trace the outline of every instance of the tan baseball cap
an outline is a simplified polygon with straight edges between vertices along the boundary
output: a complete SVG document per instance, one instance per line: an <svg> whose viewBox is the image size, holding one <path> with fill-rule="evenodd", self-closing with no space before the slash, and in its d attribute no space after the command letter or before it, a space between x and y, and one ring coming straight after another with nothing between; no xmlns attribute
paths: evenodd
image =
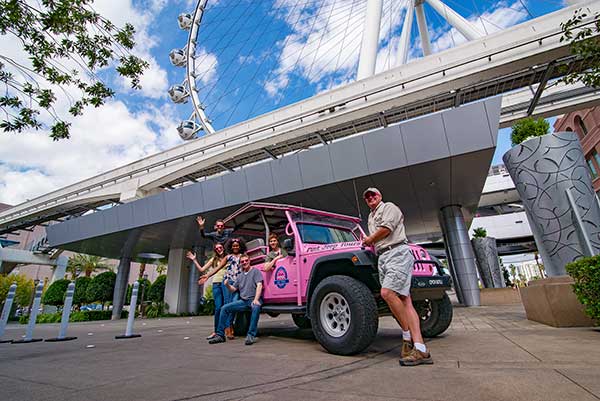
<svg viewBox="0 0 600 401"><path fill-rule="evenodd" d="M363 199L368 192L372 192L377 194L381 196L382 196L381 192L376 188L374 187L370 187L363 191Z"/></svg>

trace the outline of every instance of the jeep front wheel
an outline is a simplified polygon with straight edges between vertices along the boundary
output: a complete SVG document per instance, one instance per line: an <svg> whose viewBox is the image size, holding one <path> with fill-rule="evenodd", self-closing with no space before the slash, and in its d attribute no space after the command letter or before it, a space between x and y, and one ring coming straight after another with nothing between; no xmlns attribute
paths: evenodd
<svg viewBox="0 0 600 401"><path fill-rule="evenodd" d="M378 316L376 302L369 288L361 282L351 277L336 275L328 277L321 281L315 290L311 299L310 310L311 321L316 339L329 352L339 355L351 355L361 352L371 344L375 337L378 329Z"/></svg>

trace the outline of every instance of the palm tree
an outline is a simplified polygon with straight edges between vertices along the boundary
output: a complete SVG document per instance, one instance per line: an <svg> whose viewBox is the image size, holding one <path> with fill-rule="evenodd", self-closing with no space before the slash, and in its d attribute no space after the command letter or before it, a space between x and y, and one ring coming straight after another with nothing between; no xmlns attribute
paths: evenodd
<svg viewBox="0 0 600 401"><path fill-rule="evenodd" d="M84 272L86 277L90 277L93 272L99 270L112 270L108 264L106 259L98 256L83 254L76 254L71 256L68 262L67 269L71 274L73 280L77 277L79 273Z"/></svg>
<svg viewBox="0 0 600 401"><path fill-rule="evenodd" d="M167 265L164 263L160 262L156 267L156 273L157 271L158 275L161 275L165 273L167 269Z"/></svg>

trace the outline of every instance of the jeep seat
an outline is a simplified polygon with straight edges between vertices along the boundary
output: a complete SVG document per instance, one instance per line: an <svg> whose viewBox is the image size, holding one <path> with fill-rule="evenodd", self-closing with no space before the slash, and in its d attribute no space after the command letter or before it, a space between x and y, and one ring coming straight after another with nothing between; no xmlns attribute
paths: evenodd
<svg viewBox="0 0 600 401"><path fill-rule="evenodd" d="M246 247L247 245L247 255L249 256L251 265L254 265L264 263L267 251L264 240L262 238L258 238L247 242Z"/></svg>

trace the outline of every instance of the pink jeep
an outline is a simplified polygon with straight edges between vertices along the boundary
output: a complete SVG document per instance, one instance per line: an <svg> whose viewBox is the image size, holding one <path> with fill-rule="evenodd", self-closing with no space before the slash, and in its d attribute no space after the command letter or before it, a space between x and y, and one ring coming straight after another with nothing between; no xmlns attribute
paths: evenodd
<svg viewBox="0 0 600 401"><path fill-rule="evenodd" d="M380 287L377 268L377 258L372 248L362 246L361 240L365 235L359 218L289 205L253 202L246 205L225 219L225 225L234 228L236 234L248 239L248 251L252 265L262 271L265 285L262 311L272 316L282 313L291 313L294 321L299 328L312 328L317 341L329 352L341 355L350 355L360 352L371 344L378 330L378 315L391 313L379 294ZM411 294L420 317L423 335L429 337L439 335L448 328L452 318L452 306L446 293L450 286L450 277L442 272L436 261L432 260L426 250L416 245L410 245L415 259ZM286 258L279 260L271 271L264 271L263 267L267 248L266 244L269 233L276 233L288 254ZM248 322L248 315L238 314L235 325L236 333L246 334Z"/></svg>

